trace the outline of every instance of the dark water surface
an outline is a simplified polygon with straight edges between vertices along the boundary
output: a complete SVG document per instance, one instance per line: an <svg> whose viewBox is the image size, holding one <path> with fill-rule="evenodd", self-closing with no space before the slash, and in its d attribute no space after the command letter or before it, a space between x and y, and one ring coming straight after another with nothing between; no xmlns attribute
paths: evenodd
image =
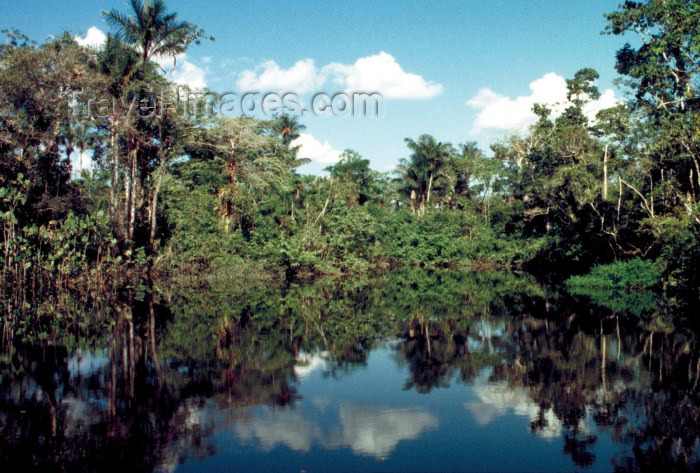
<svg viewBox="0 0 700 473"><path fill-rule="evenodd" d="M564 290L548 287L525 275L406 270L370 279L331 279L289 287L246 288L224 282L197 289L161 288L125 294L123 299L82 314L68 302L53 302L51 318L68 321L58 330L50 325L25 331L4 342L0 362L0 469L4 472L47 471L183 472L469 471L698 471L700 467L700 413L698 343L691 317L676 312L653 294L569 296Z"/></svg>

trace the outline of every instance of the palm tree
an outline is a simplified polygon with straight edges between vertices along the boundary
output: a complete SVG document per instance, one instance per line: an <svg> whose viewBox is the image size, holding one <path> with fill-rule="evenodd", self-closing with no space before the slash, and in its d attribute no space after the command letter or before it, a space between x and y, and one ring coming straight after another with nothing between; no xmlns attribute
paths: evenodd
<svg viewBox="0 0 700 473"><path fill-rule="evenodd" d="M120 102L126 95L126 77L136 71L139 61L137 53L116 36L109 34L105 45L99 52L97 58L97 68L107 79L106 87L113 100ZM110 211L115 230L118 226L118 200L119 176L118 172L119 164L119 153L120 127L124 123L120 113L121 107L113 107L113 114L110 126L110 144L112 167L110 193Z"/></svg>
<svg viewBox="0 0 700 473"><path fill-rule="evenodd" d="M412 162L404 158L401 158L395 172L398 174L397 182L399 181L398 193L404 195L409 201L411 210L415 215L416 211L416 203L420 189L422 180L420 174L419 176L420 169L414 166Z"/></svg>
<svg viewBox="0 0 700 473"><path fill-rule="evenodd" d="M205 32L194 25L177 19L177 14L168 12L163 0L130 0L132 16L115 10L102 12L108 24L114 28L119 38L135 49L139 57L124 71L118 91L125 96L126 86L136 72L140 70L145 77L149 67L153 67L150 61L155 57L173 57L184 52L191 43L198 42ZM135 224L138 166L137 159L140 145L133 133L128 137L131 174L127 177L125 188L125 209L126 235L129 240L133 240ZM118 142L118 138L113 142L114 170L116 175L117 163L116 159L117 153L115 147ZM155 215L151 215L151 239L154 229ZM158 189L156 185L153 195L157 198ZM154 202L151 209L155 209ZM112 204L116 204L115 198Z"/></svg>
<svg viewBox="0 0 700 473"><path fill-rule="evenodd" d="M289 115L284 113L276 119L274 127L282 138L284 144L288 145L293 141L300 136L300 132L304 130L306 126L300 123L298 116Z"/></svg>
<svg viewBox="0 0 700 473"><path fill-rule="evenodd" d="M135 71L137 66L145 64L154 57L173 57L184 52L191 43L196 42L204 35L204 31L196 26L187 22L177 20L177 13L169 13L163 0L148 0L144 3L140 0L131 0L133 15L129 16L116 10L103 11L106 20L117 32L121 39L138 49L140 56L140 62L134 66L124 78L124 84L128 81Z"/></svg>
<svg viewBox="0 0 700 473"><path fill-rule="evenodd" d="M470 197L471 193L471 181L475 168L483 157L483 154L475 142L469 142L459 145L460 154L454 161L452 172L454 179L453 192L457 195L466 197Z"/></svg>
<svg viewBox="0 0 700 473"><path fill-rule="evenodd" d="M419 204L419 212L424 213L426 205L430 206L431 196L437 179L441 176L441 172L456 152L451 144L439 142L431 135L424 134L419 137L417 141L409 138L404 139L412 154L408 160L402 159L397 171L402 175L404 182L404 193L410 195L412 209L415 211L416 200Z"/></svg>

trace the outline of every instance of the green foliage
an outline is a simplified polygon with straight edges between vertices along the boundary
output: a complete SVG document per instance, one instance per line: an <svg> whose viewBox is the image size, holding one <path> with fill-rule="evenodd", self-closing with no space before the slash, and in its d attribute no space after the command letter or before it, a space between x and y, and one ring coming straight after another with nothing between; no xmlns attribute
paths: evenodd
<svg viewBox="0 0 700 473"><path fill-rule="evenodd" d="M651 313L657 306L660 300L659 294L653 291L642 290L640 291L630 291L623 289L618 289L595 286L572 285L568 288L570 292L575 295L587 297L592 302L597 305L608 309L617 314L630 314L637 317Z"/></svg>
<svg viewBox="0 0 700 473"><path fill-rule="evenodd" d="M528 261L536 254L537 240L519 241L509 238L484 222L482 218L467 211L458 212L446 210L433 211L422 217L415 215L408 211L404 210L383 216L380 222L381 226L380 238L386 250L386 257L390 260L403 263L433 266L437 265L488 264L508 266Z"/></svg>
<svg viewBox="0 0 700 473"><path fill-rule="evenodd" d="M422 219L407 211L400 211L388 217L382 228L382 238L385 242L387 249L387 256L391 260L413 264L422 264L437 265L468 261L468 239L465 234L467 221L465 214L452 212L431 212Z"/></svg>
<svg viewBox="0 0 700 473"><path fill-rule="evenodd" d="M188 46L193 43L198 43L205 34L204 30L190 23L177 20L177 13L168 12L164 0L148 0L144 3L140 0L131 0L131 6L133 15L129 16L116 10L102 12L108 24L116 29L122 38L140 50L142 57L143 63L155 56L172 57L185 52Z"/></svg>
<svg viewBox="0 0 700 473"><path fill-rule="evenodd" d="M668 294L692 304L700 303L700 286L698 282L700 263L700 226L690 219L669 219L662 225L662 247L658 260L664 269L664 289Z"/></svg>
<svg viewBox="0 0 700 473"><path fill-rule="evenodd" d="M80 47L68 33L39 46L10 29L0 52L0 209L4 287L20 284L20 293L41 280L46 287L72 287L99 267L107 271L106 281L120 264L126 272L168 275L221 273L240 267L284 273L288 278L323 274L359 274L395 266L456 266L521 267L577 273L597 265L590 275L571 279L572 287L645 287L657 284L661 273L663 289L679 298L697 297L700 211L700 123L697 112L698 6L688 0L627 2L607 17L609 34L640 33L641 43L619 50L616 63L635 99L600 112L594 121L585 111L599 95L597 71L584 67L567 80L567 104L558 116L545 104L534 104L537 122L521 134L493 144L489 155L471 141L455 146L427 133L406 141L407 154L393 173L379 173L355 150L346 150L325 176L301 176L296 169L306 162L293 144L305 127L296 117L283 114L269 121L166 112L150 115L131 113L142 100L159 107L176 100L171 91L157 97L148 91L173 89L152 58L178 55L203 38L203 30L178 18L162 1L132 1L131 13L103 12L114 31L97 50ZM76 103L66 91L118 105L104 108L108 116L91 121L74 110ZM74 155L92 154L95 171L72 177L70 162ZM658 266L636 259L626 263L604 263L638 257L658 261Z"/></svg>
<svg viewBox="0 0 700 473"><path fill-rule="evenodd" d="M337 193L345 198L348 206L363 205L368 202L380 203L385 192L384 184L381 174L371 169L369 160L363 159L361 155L353 150L346 150L341 154L339 162L324 169L329 172Z"/></svg>
<svg viewBox="0 0 700 473"><path fill-rule="evenodd" d="M636 258L629 261L618 261L608 264L595 266L588 275L574 276L567 280L567 284L571 287L606 288L616 288L639 289L652 287L656 285L660 282L662 271L658 264L652 262Z"/></svg>
<svg viewBox="0 0 700 473"><path fill-rule="evenodd" d="M157 268L164 272L186 271L191 272L205 272L211 269L218 269L230 265L236 265L240 258L240 251L244 242L240 233L225 232L218 220L218 199L203 187L190 190L169 176L164 183L163 204L168 232L168 240L157 260Z"/></svg>

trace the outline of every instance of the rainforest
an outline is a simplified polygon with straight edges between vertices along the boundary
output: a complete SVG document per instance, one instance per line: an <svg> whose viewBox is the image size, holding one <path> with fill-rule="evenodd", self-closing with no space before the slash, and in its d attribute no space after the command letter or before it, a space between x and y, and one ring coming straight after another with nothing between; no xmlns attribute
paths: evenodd
<svg viewBox="0 0 700 473"><path fill-rule="evenodd" d="M534 121L525 129L497 137L487 146L469 138L453 143L432 132L407 135L393 168L378 170L356 149L345 149L319 173L305 173L309 162L300 143L306 127L301 114L278 113L268 117L221 115L212 104L226 97L224 90L196 91L176 81L163 64L218 39L208 26L186 21L161 0L134 1L99 13L110 30L100 46L85 46L60 29L40 43L11 26L1 32L0 61L0 460L14 471L655 471L696 471L700 466L700 328L697 317L700 295L700 5L694 0L627 1L603 15L605 40L615 43L616 86L624 98L591 114L592 104L601 98L600 73L584 64L566 81L566 104L534 103ZM179 107L183 93L190 98L191 114Z"/></svg>

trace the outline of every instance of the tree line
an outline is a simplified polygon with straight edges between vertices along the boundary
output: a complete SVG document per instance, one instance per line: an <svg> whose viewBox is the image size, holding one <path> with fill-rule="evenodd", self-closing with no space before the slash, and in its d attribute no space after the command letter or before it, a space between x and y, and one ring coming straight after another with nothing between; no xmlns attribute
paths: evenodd
<svg viewBox="0 0 700 473"><path fill-rule="evenodd" d="M533 108L538 120L528 131L496 142L486 152L470 141L456 146L428 134L406 139L407 154L392 173L379 173L356 151L346 150L325 176L300 175L298 168L305 163L294 143L303 127L296 117L283 115L271 120L180 114L166 104L176 101L174 88L158 64L161 59L172 58L208 37L201 27L179 19L161 0L132 0L130 12L103 12L112 31L99 49L81 47L68 32L37 45L16 30L6 30L0 53L0 211L3 285L11 288L17 304L40 288L73 287L81 280L98 289L132 273L174 274L237 270L278 270L286 274L362 272L404 264L518 266L584 271L597 264L640 258L658 262L666 289L697 292L695 269L699 263L700 123L698 94L700 54L700 6L693 0L626 2L606 16L606 35L636 37L617 52L616 67L629 100L590 117L583 113L587 103L600 97L597 71L584 67L567 81L568 107L557 117L545 103ZM113 106L109 120L96 120L89 114L75 113L76 96L101 97L120 104L147 103L163 112L150 115L127 113ZM70 160L89 155L94 169L76 176Z"/></svg>

